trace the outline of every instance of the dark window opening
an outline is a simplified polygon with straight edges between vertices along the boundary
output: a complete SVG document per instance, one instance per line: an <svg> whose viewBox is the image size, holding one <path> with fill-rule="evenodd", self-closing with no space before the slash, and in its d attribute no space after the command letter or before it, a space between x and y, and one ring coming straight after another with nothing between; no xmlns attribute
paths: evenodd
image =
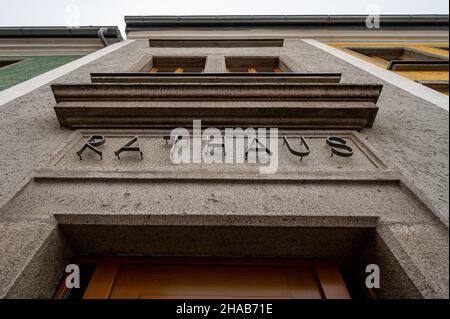
<svg viewBox="0 0 450 319"><path fill-rule="evenodd" d="M204 71L206 59L205 57L153 57L152 64L147 71L151 73L201 73Z"/></svg>
<svg viewBox="0 0 450 319"><path fill-rule="evenodd" d="M226 66L227 72L250 73L275 73L292 72L278 57L226 57Z"/></svg>
<svg viewBox="0 0 450 319"><path fill-rule="evenodd" d="M449 95L449 81L429 80L419 80L415 82L417 82L439 92L444 94Z"/></svg>
<svg viewBox="0 0 450 319"><path fill-rule="evenodd" d="M23 61L21 60L13 59L15 60L0 60L0 68L1 68L17 63Z"/></svg>
<svg viewBox="0 0 450 319"><path fill-rule="evenodd" d="M349 47L347 49L370 58L373 60L386 66L387 69L395 71L448 71L449 67L448 58L435 54L420 51L412 48L394 47Z"/></svg>

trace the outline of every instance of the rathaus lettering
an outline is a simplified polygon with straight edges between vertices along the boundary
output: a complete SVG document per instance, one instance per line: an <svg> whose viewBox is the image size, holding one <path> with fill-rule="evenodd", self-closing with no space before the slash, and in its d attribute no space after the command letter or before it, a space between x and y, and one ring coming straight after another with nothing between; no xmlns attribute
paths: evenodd
<svg viewBox="0 0 450 319"><path fill-rule="evenodd" d="M291 154L300 158L300 162L311 154L311 149L305 137L301 136L292 137L282 136L283 144ZM340 157L350 157L354 154L352 147L348 145L345 139L334 136L326 138L324 142L330 147L330 152L331 156L336 155ZM97 154L103 160L103 152L97 148L106 143L106 138L101 135L93 135L88 138L80 149L76 153L81 161L83 159L82 154L88 149ZM139 136L135 136L114 152L114 154L120 161L120 155L124 152L134 152L139 154L140 158L144 159L144 153L139 141ZM259 154L262 152L271 156L273 153L265 143L256 137L249 138L245 154L245 159L248 159L249 153L254 152ZM209 141L205 146L206 152L215 152L218 150L223 154L227 153L226 143ZM174 152L177 145L181 144L185 137L178 135L173 140L172 149L171 147L170 156ZM293 145L293 138L300 140L300 147L296 149ZM167 144L171 140L171 136L163 136Z"/></svg>

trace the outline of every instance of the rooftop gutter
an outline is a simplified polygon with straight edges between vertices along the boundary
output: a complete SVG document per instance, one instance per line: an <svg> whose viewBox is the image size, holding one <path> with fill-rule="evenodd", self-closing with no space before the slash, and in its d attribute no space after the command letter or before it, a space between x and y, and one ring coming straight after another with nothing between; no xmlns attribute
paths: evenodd
<svg viewBox="0 0 450 319"><path fill-rule="evenodd" d="M284 27L307 28L316 28L320 29L333 28L366 29L366 23L367 15L270 15L266 16L262 15L255 16L251 15L247 15L233 16L229 15L217 16L125 16L126 28L126 32L157 28L203 27ZM381 27L398 29L407 28L436 29L448 29L449 23L449 15L380 15Z"/></svg>
<svg viewBox="0 0 450 319"><path fill-rule="evenodd" d="M95 26L73 27L55 26L57 27L0 27L0 38L95 38L99 37L99 31L103 29L102 33L105 38L116 38L119 42L123 40L119 28L115 26L109 26L105 27Z"/></svg>

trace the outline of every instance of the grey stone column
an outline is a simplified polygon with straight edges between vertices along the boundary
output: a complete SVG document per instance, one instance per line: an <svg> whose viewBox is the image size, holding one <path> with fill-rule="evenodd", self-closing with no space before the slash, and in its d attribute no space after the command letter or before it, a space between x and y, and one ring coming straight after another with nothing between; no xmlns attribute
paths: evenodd
<svg viewBox="0 0 450 319"><path fill-rule="evenodd" d="M205 65L205 69L204 72L211 73L225 73L226 71L225 57L221 55L211 55L207 57Z"/></svg>

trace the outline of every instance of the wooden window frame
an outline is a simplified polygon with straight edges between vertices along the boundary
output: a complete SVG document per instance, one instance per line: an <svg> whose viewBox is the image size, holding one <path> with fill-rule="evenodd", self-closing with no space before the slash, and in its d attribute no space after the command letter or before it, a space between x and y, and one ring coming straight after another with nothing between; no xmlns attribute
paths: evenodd
<svg viewBox="0 0 450 319"><path fill-rule="evenodd" d="M184 67L180 66L179 67L175 67L175 71L174 69L173 73L184 73ZM157 73L159 72L159 68L157 67L151 67L150 71L148 72L153 73Z"/></svg>
<svg viewBox="0 0 450 319"><path fill-rule="evenodd" d="M275 73L292 72L292 70L283 62L282 58L278 57L250 56L226 56L225 59L226 68L226 72L231 73L235 72L242 73L264 73L266 72L271 73ZM258 71L258 68L271 68L271 71ZM244 71L232 71L236 68L240 68Z"/></svg>
<svg viewBox="0 0 450 319"><path fill-rule="evenodd" d="M191 72L188 68L197 68L201 70L194 73L203 73L205 69L207 57L203 56L191 56L193 57L183 56L178 57L174 56L155 56L151 58L150 63L145 63L145 64L141 71L152 73L178 73ZM174 71L161 71L161 68L170 68Z"/></svg>
<svg viewBox="0 0 450 319"><path fill-rule="evenodd" d="M352 46L347 47L342 47L352 53L373 61L384 66L389 70L394 71L449 71L449 61L447 57L419 50L414 48L397 46L392 47L386 46ZM385 55L389 55L390 51L394 52L396 51L400 51L400 53L390 53L392 55L402 56L406 53L413 57L410 59L392 58L388 59ZM386 52L383 55L382 51Z"/></svg>

